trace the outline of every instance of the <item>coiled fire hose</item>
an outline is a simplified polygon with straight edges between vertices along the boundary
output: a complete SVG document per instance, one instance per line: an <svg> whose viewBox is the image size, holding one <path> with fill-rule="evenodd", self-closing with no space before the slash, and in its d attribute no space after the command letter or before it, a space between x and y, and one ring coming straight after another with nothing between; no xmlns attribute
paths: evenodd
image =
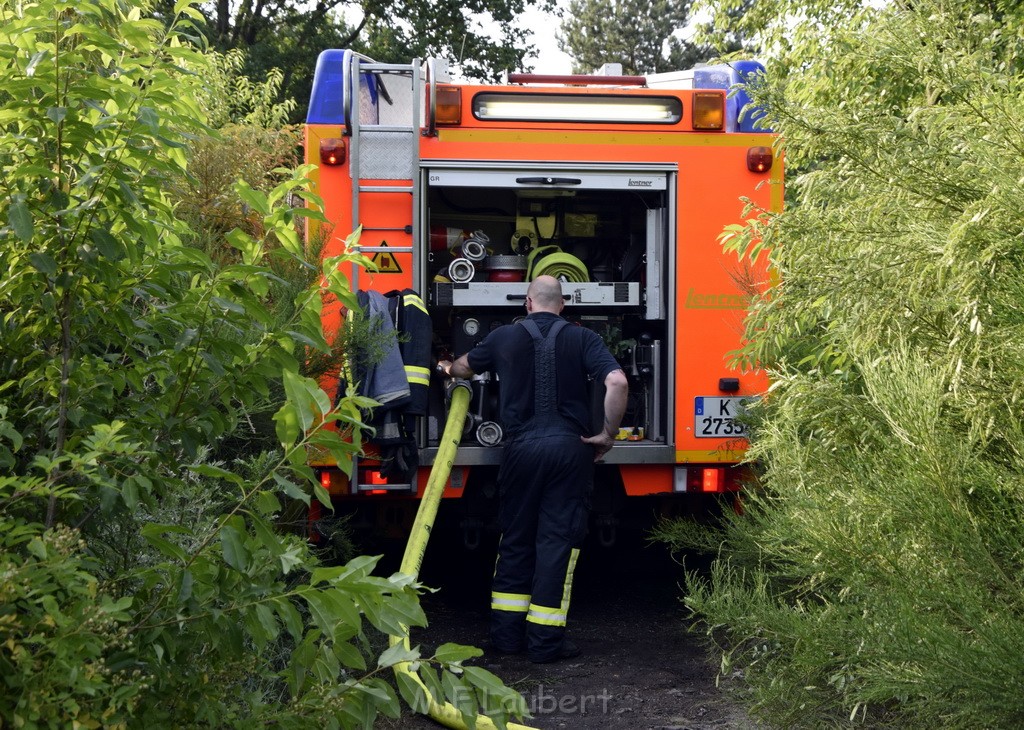
<svg viewBox="0 0 1024 730"><path fill-rule="evenodd" d="M549 275L566 282L580 283L588 281L589 274L586 265L577 257L571 254L562 252L558 246L550 245L535 249L528 255L528 264L527 279L531 281L541 275Z"/></svg>
<svg viewBox="0 0 1024 730"><path fill-rule="evenodd" d="M444 488L449 476L463 431L463 427L471 397L471 388L466 380L453 381L448 415L437 453L407 543L400 569L401 573L414 577L418 576ZM426 697L429 716L445 726L459 730L469 730L459 710L450 703L441 704L435 701L429 691L416 672L411 670L408 662L400 662L394 666L396 677L400 672L418 684ZM487 716L479 715L476 719L476 727L483 730L491 730L497 727ZM410 645L408 636L392 636L388 637L391 646L401 643L408 649ZM534 730L530 727L509 722L506 726L511 730Z"/></svg>

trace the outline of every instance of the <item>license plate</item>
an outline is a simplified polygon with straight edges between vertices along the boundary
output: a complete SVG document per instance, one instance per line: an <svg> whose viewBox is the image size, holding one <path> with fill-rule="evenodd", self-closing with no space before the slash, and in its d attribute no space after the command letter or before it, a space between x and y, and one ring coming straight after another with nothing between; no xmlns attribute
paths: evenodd
<svg viewBox="0 0 1024 730"><path fill-rule="evenodd" d="M745 399L738 397L695 397L695 412L694 435L699 438L712 438L745 437L746 431L744 424L735 419L745 413L743 403Z"/></svg>

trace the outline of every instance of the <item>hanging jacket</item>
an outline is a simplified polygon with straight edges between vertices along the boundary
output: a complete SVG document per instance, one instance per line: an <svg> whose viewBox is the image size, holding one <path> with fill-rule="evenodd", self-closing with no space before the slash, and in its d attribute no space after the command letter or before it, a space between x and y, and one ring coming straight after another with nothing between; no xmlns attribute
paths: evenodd
<svg viewBox="0 0 1024 730"><path fill-rule="evenodd" d="M426 415L430 380L430 362L432 339L432 328L429 314L423 301L417 292L411 289L388 292L389 305L399 336L399 346L410 391L410 401L404 408L407 414L418 416Z"/></svg>
<svg viewBox="0 0 1024 730"><path fill-rule="evenodd" d="M410 390L394 325L389 312L389 301L384 295L374 291L358 291L357 299L373 331L381 335L381 340L389 343L380 362L369 364L364 371L357 374L360 394L377 400L382 406L395 407L409 400Z"/></svg>
<svg viewBox="0 0 1024 730"><path fill-rule="evenodd" d="M413 479L418 465L418 450L415 439L416 417L426 415L430 376L429 371L432 330L426 307L418 293L410 289L394 290L384 295L373 291L357 293L357 299L366 316L382 333L395 332L394 346L389 348L383 360L361 374L359 392L378 401L381 405L373 409L367 422L376 430L370 441L380 448L381 474L404 481Z"/></svg>

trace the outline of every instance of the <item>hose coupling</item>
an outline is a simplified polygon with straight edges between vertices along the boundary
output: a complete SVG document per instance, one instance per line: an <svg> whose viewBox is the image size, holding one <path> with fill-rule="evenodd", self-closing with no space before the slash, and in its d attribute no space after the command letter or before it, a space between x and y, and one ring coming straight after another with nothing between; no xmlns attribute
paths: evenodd
<svg viewBox="0 0 1024 730"><path fill-rule="evenodd" d="M464 379L456 378L452 378L447 384L445 388L445 398L446 406L450 403L454 393L459 388L464 388L472 396L472 388L470 382Z"/></svg>
<svg viewBox="0 0 1024 730"><path fill-rule="evenodd" d="M450 263L448 269L448 278L455 283L467 283L473 280L476 270L473 262L465 258L457 258Z"/></svg>
<svg viewBox="0 0 1024 730"><path fill-rule="evenodd" d="M483 446L490 447L497 446L501 441L503 437L503 431L500 425L493 421L484 421L478 427L476 433L476 440Z"/></svg>

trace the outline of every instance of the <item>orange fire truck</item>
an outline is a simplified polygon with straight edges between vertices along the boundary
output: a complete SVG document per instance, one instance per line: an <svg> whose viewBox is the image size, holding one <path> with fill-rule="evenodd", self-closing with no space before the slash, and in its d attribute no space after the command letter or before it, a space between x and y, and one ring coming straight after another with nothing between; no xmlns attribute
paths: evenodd
<svg viewBox="0 0 1024 730"><path fill-rule="evenodd" d="M405 365L408 381L428 388L427 406L416 418L411 435L419 468L395 475L371 445L348 477L330 462L315 464L334 500L417 495L425 483L445 420L445 381L429 372L436 360L465 353L493 328L521 318L528 280L545 272L563 280L566 319L599 332L629 377L631 393L618 444L598 468L594 503L605 526L612 524L611 506L625 496L717 493L737 489L737 464L745 450L743 404L767 387L763 373L730 370L730 353L741 345L744 313L752 291L766 285L767 274L723 253L719 238L725 226L741 222L746 204L778 212L783 200L782 163L773 153L774 135L757 127L758 111L743 91L743 82L764 69L754 61L642 77L624 76L611 66L594 75L551 76L511 73L504 84L453 83L442 60L382 65L349 50L327 50L318 60L306 130L306 160L319 166L311 175L333 229L324 255L338 254L346 236L361 226L358 249L375 263L376 271L351 269L352 288L377 293L403 292L429 316L429 362ZM469 512L492 497L504 437L495 404L501 384L484 374L473 381L471 411L444 496L465 499ZM328 305L323 312L328 332L342 327L344 312ZM322 385L334 397L339 381L328 376Z"/></svg>

